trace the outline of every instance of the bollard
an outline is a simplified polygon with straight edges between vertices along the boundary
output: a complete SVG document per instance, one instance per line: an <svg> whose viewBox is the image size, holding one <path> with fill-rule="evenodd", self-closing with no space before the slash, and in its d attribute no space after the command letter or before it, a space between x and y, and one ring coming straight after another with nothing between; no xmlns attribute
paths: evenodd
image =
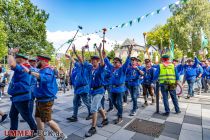
<svg viewBox="0 0 210 140"><path fill-rule="evenodd" d="M155 91L156 95L156 113L159 113L159 82L156 82L156 87Z"/></svg>

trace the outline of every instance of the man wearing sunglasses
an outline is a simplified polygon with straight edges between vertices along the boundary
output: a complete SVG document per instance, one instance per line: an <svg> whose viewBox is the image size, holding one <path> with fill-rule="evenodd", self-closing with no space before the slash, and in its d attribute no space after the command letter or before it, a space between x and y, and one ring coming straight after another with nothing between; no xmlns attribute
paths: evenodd
<svg viewBox="0 0 210 140"><path fill-rule="evenodd" d="M115 124L118 124L122 122L123 121L122 118L123 109L122 102L123 95L126 90L125 84L126 76L126 72L128 67L130 63L130 57L132 50L133 46L131 45L132 46L128 47L128 56L125 63L123 64L122 65L122 61L119 57L115 57L114 59L113 66L108 59L109 58L104 58L106 57L106 54L104 50L103 53L104 61L106 65L111 71L112 72L111 77L111 86L110 90L112 103L113 103L115 107L118 111L118 118L115 120L114 121Z"/></svg>

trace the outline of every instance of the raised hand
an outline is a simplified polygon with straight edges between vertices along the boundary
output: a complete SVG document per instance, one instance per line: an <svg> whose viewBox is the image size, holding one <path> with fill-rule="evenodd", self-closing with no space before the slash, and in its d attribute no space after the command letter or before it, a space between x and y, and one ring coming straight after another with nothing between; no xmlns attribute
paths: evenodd
<svg viewBox="0 0 210 140"><path fill-rule="evenodd" d="M100 52L101 52L102 44L100 43L99 47L96 46L97 51Z"/></svg>
<svg viewBox="0 0 210 140"><path fill-rule="evenodd" d="M128 46L128 55L130 56L133 49L133 45L132 44L129 48Z"/></svg>

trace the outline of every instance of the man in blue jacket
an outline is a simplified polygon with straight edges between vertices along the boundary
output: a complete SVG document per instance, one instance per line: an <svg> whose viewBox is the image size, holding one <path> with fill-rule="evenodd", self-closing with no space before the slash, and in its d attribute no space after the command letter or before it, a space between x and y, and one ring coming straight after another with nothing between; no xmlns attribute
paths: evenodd
<svg viewBox="0 0 210 140"><path fill-rule="evenodd" d="M56 138L59 139L66 139L67 136L63 133L58 125L55 121L53 121L51 116L52 114L52 107L54 103L54 100L57 98L56 95L58 91L58 88L55 75L54 72L54 70L50 67L49 62L51 60L48 56L40 55L38 56L37 57L37 68L40 69L39 72L35 72L30 70L30 69L25 68L25 71L29 74L36 77L37 78L37 82L36 86L34 90L34 95L36 99L36 107L35 116L38 128L40 130L39 132L43 132L45 127L43 126L46 124L57 134L59 134L60 135ZM44 139L44 137L43 133L41 133L40 139Z"/></svg>
<svg viewBox="0 0 210 140"><path fill-rule="evenodd" d="M194 94L193 89L195 81L196 81L197 71L198 60L195 56L194 62L195 60L194 64L192 59L188 59L187 62L188 64L187 65L183 65L183 66L185 70L185 80L187 81L188 85L188 94L186 98L187 99L191 99L189 98L194 96ZM183 81L182 85L184 85L185 81Z"/></svg>
<svg viewBox="0 0 210 140"><path fill-rule="evenodd" d="M74 68L75 68L73 72L72 73L72 82L74 89L73 109L73 116L66 119L72 122L74 122L78 120L77 118L79 106L81 104L80 102L81 98L83 102L86 106L88 111L88 115L86 118L86 120L90 120L91 119L90 104L89 94L90 90L90 84L89 86L90 79L89 75L91 66L88 62L84 61L84 58L78 55L75 49L75 46L72 47L72 48L75 55L77 56L78 62L74 62L76 61L70 56L66 54L74 64Z"/></svg>
<svg viewBox="0 0 210 140"><path fill-rule="evenodd" d="M199 65L197 65L197 67L196 74L197 72L195 84L197 85L198 89L198 95L202 94L201 93L202 85L201 80L203 73L203 68Z"/></svg>
<svg viewBox="0 0 210 140"><path fill-rule="evenodd" d="M10 83L8 90L8 94L11 95L11 99L12 103L9 115L10 117L10 127L11 125L10 130L17 130L18 128L18 115L20 114L25 121L27 122L30 127L31 130L34 130L34 133L38 132L37 131L37 126L32 116L32 112L31 109L33 108L31 90L31 75L30 75L27 73L25 73L25 67L28 67L29 64L26 63L28 58L24 55L20 54L16 54L16 55L15 59L12 55L8 55L8 63L11 68L14 72L14 74ZM9 137L11 136L7 137L6 136L5 140L15 139L15 137ZM17 52L12 52L15 53Z"/></svg>
<svg viewBox="0 0 210 140"><path fill-rule="evenodd" d="M104 70L105 66L104 62L104 58L102 57L101 48L102 45L100 43L100 45L97 49L99 54L99 58L98 56L92 56L91 59L92 69L91 67L91 72L90 89L91 87L90 94L92 99L91 106L92 120L92 126L85 135L87 137L89 137L96 133L96 127L98 111L101 115L103 120L102 121L100 126L102 127L108 124L109 122L107 118L106 117L105 112L102 106L102 104L101 102L104 96L105 91L104 86Z"/></svg>
<svg viewBox="0 0 210 140"><path fill-rule="evenodd" d="M154 82L153 80L154 80L155 71L153 67L152 68L151 60L149 59L145 59L145 68L143 68L143 71L142 69L144 75L142 76L144 76L142 86L143 84L143 96L145 101L143 105L142 105L143 107L148 106L147 97L147 93L149 93L152 99L152 103L150 104L154 104L155 101L154 96L154 86L152 86Z"/></svg>
<svg viewBox="0 0 210 140"><path fill-rule="evenodd" d="M136 111L138 107L137 106L137 99L139 92L140 78L142 74L143 76L143 72L142 72L140 67L138 65L138 59L135 57L131 57L131 65L132 66L128 67L127 72L128 90L129 89L133 103L133 109L131 111L130 116L132 116L136 115Z"/></svg>
<svg viewBox="0 0 210 140"><path fill-rule="evenodd" d="M122 60L120 58L116 57L114 59L114 65L112 65L108 59L104 57L106 56L105 52L103 52L103 56L105 59L104 58L105 63L110 70L112 71L111 84L111 89L110 89L112 101L114 105L118 111L117 116L118 114L118 118L115 120L114 121L115 124L118 124L122 122L123 121L122 118L123 109L122 102L123 95L126 90L125 84L126 76L126 72L128 67L130 63L130 57L133 46L129 47L128 48L128 56L125 63L122 66Z"/></svg>

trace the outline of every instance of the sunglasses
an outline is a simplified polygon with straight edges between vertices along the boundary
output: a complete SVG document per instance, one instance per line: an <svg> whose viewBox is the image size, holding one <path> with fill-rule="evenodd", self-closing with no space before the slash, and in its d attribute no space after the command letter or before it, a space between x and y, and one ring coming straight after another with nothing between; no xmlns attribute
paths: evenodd
<svg viewBox="0 0 210 140"><path fill-rule="evenodd" d="M116 64L120 62L115 61L112 63Z"/></svg>

